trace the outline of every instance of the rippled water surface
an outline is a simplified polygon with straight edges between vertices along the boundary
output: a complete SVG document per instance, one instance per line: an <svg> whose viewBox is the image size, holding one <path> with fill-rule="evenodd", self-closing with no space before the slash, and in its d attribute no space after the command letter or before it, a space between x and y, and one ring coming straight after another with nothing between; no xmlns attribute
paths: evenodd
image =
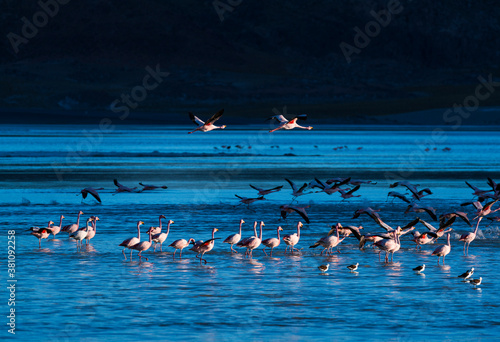
<svg viewBox="0 0 500 342"><path fill-rule="evenodd" d="M380 209L379 215L391 226L405 224L418 215L414 213L405 214L406 202L386 200L390 190L389 183L399 177L432 189L433 195L423 198L420 205L434 206L438 214L465 209L474 218L473 210L459 204L473 199L465 180L485 189L488 175L500 182L500 132L471 129L459 132L448 129L425 128L420 130L358 127L327 128L315 130L268 133L258 127L188 135L188 127L115 127L110 133L84 126L0 126L0 205L3 288L7 287L7 230L16 230L16 339L43 341L150 340L344 340L495 340L500 332L500 287L498 277L500 242L498 224L483 219L477 239L471 244L469 256L463 256L459 235L472 229L459 219L452 228L452 250L442 267L431 253L443 240L417 251L409 235L402 236L402 247L391 263L384 263L372 247L359 251L355 237L347 237L339 248L340 252L328 257L318 255L321 250L308 248L336 223L362 225L367 233L384 231L366 216L352 219L354 211L364 206ZM311 223L303 226L297 254L285 255L283 242L270 258L257 249L252 260L231 252L222 239L238 231L239 220L244 218L243 236L250 236L254 221L265 221L264 238L275 236L279 224L287 235L295 231L299 216L292 213L287 221L280 220L279 206L292 201L291 190L284 177L301 184L314 180L349 176L378 182L361 186L357 197L342 201L338 194L312 193L298 198L298 205L307 205ZM32 226L45 226L50 219L58 224L60 214L64 215L63 225L75 222L78 210L82 210L81 227L91 214L99 217L96 237L79 251L64 232L41 243L26 230ZM147 228L157 224L160 213L175 221L161 251L143 253L150 260L139 262L136 252L125 260L119 242L136 235L138 219L145 222L140 235L145 240ZM206 254L207 264L203 265L185 248L182 259L172 259L172 248L166 247L177 238L209 239L214 226L219 229L214 250ZM257 197L249 183L263 188L284 185L283 190L247 207L234 196ZM128 186L140 188L138 182L169 186L166 190L114 194L113 178ZM84 202L78 192L86 186L101 187L102 205L89 197ZM483 284L476 289L456 276L474 266L474 278L483 277ZM423 275L415 274L411 269L424 263L428 266ZM3 291L2 312L7 313L8 292ZM346 267L359 261L358 273L351 273ZM330 270L322 275L317 267L328 262ZM419 216L437 226L426 213ZM9 336L5 323L1 336ZM425 226L417 225L415 230L426 231Z"/></svg>

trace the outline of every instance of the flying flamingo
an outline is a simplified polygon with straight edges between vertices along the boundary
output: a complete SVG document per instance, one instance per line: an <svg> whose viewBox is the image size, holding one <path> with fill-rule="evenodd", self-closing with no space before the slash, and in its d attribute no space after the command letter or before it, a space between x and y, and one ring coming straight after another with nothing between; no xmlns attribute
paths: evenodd
<svg viewBox="0 0 500 342"><path fill-rule="evenodd" d="M411 202L405 195L395 191L390 191L387 196L388 197L393 197L392 203L396 197L397 198L398 198L404 201L404 202L411 203Z"/></svg>
<svg viewBox="0 0 500 342"><path fill-rule="evenodd" d="M32 227L28 230L32 231L31 234L37 238L38 238L39 242L39 248L41 248L41 239L47 239L51 233L51 229L49 228L44 228ZM53 224L52 220L51 222L50 220L48 226L50 227L51 224Z"/></svg>
<svg viewBox="0 0 500 342"><path fill-rule="evenodd" d="M62 214L60 217L60 222L59 226L55 226L53 225L48 227L51 229L52 236L53 234L53 239L55 238L55 234L56 236L61 230L62 224L62 220L65 218Z"/></svg>
<svg viewBox="0 0 500 342"><path fill-rule="evenodd" d="M289 246L290 248L290 249L291 254L295 248L298 252L299 250L298 249L294 247L299 241L300 239L300 228L303 227L303 223L299 221L297 225L297 233L292 234L283 236L283 240L287 246L285 250L285 254Z"/></svg>
<svg viewBox="0 0 500 342"><path fill-rule="evenodd" d="M360 185L358 185L353 188L354 189L347 190L339 189L339 190L341 194L341 198L342 196L343 200L354 197L359 197L362 195L353 195L353 193L360 189Z"/></svg>
<svg viewBox="0 0 500 342"><path fill-rule="evenodd" d="M133 237L125 240L118 246L123 246L124 248L122 252L126 261L125 249L128 248L130 249L130 258L132 258L132 253L133 251L130 247L140 242L140 226L144 224L144 222L142 221L138 221L137 226L137 228L138 232L137 237Z"/></svg>
<svg viewBox="0 0 500 342"><path fill-rule="evenodd" d="M144 188L139 191L141 192L149 190L162 189L166 189L169 187L165 186L159 186L144 184L140 182L138 183L142 186Z"/></svg>
<svg viewBox="0 0 500 342"><path fill-rule="evenodd" d="M304 193L304 190L308 187L307 183L304 183L299 189L295 184L295 183L286 178L284 179L289 183L292 188L293 192L292 193L293 198L292 202L298 197L304 195L308 194L309 193Z"/></svg>
<svg viewBox="0 0 500 342"><path fill-rule="evenodd" d="M450 253L451 249L450 238L450 233L448 233L447 236L447 243L446 245L442 245L436 248L432 254L433 255L437 255L438 257L438 266L439 264L439 258L442 257L443 257L443 266L445 263L445 256Z"/></svg>
<svg viewBox="0 0 500 342"><path fill-rule="evenodd" d="M307 119L307 115L306 114L302 114L296 116L290 120L288 120L282 115L276 115L269 118L268 117L268 121L273 119L278 121L280 125L276 128L269 131L271 133L281 129L290 130L295 128L299 128L309 130L313 129L313 127L311 126L303 127L305 126L300 126L297 122L298 119L302 120L306 120Z"/></svg>
<svg viewBox="0 0 500 342"><path fill-rule="evenodd" d="M202 255L199 257L200 261L200 265L204 260L206 265L207 262L206 259L203 259L204 254L212 250L214 246L215 242L214 234L219 230L217 228L213 228L212 233L212 238L204 242L202 241L198 243L198 242L190 249L197 252L198 254L196 255L197 259L200 254Z"/></svg>
<svg viewBox="0 0 500 342"><path fill-rule="evenodd" d="M92 216L91 218L93 219L92 224L92 229L89 231L88 231L87 235L85 239L86 239L86 244L90 243L90 240L95 237L96 233L96 229L97 221L101 220L99 218L99 217Z"/></svg>
<svg viewBox="0 0 500 342"><path fill-rule="evenodd" d="M242 224L246 222L242 219L240 220L239 229L239 233L233 234L227 237L223 242L223 243L227 243L231 245L230 246L231 253L238 253L237 251L233 249L233 245L238 243L241 239L242 228Z"/></svg>
<svg viewBox="0 0 500 342"><path fill-rule="evenodd" d="M76 223L64 226L62 229L63 232L67 232L70 235L75 232L79 229L79 223L81 214L85 214L81 211L79 211L77 221Z"/></svg>
<svg viewBox="0 0 500 342"><path fill-rule="evenodd" d="M82 189L81 192L83 199L87 199L86 198L89 194L93 196L99 203L102 203L99 195L97 191L98 190L102 190L105 188L100 188L96 189L91 187L89 187ZM78 193L77 196L79 195Z"/></svg>
<svg viewBox="0 0 500 342"><path fill-rule="evenodd" d="M160 215L159 218L159 226L157 227L151 227L153 236L153 240L154 239L154 235L161 233L162 227L162 219L166 219L167 218L163 215Z"/></svg>
<svg viewBox="0 0 500 342"><path fill-rule="evenodd" d="M141 262L142 260L142 252L147 250L151 247L152 243L152 231L150 228L147 233L149 236L149 240L140 242L129 247L132 250L136 250L139 252L138 255L140 259ZM146 256L146 261L148 261L148 259Z"/></svg>
<svg viewBox="0 0 500 342"><path fill-rule="evenodd" d="M400 231L400 227L398 227L393 233L393 239L385 239L375 242L374 245L386 253L385 258L385 260L386 264L389 260L388 259L388 255L391 254L391 263L393 260L393 254L399 250L401 246L400 243L399 236L398 232Z"/></svg>
<svg viewBox="0 0 500 342"><path fill-rule="evenodd" d="M86 223L86 227L80 229L69 236L69 237L74 239L77 243L77 248L81 247L82 243L82 239L83 241L87 236L88 232L92 229L89 225L93 220L93 218L91 217L87 219Z"/></svg>
<svg viewBox="0 0 500 342"><path fill-rule="evenodd" d="M215 122L223 115L224 109L222 109L216 113L209 119L205 122L204 122L196 116L193 113L189 112L189 116L192 121L193 121L195 125L199 125L199 127L193 131L187 133L189 134L193 133L197 131L207 132L216 129L222 129L226 128L226 125L218 126L213 125L214 121Z"/></svg>
<svg viewBox="0 0 500 342"><path fill-rule="evenodd" d="M261 245L262 241L262 236L263 228L261 227L265 226L264 222L262 220L260 223L260 237L254 236L249 239L245 243L242 247L243 247L247 248L247 252L244 254L247 255L251 258L253 257L253 250L257 248Z"/></svg>
<svg viewBox="0 0 500 342"><path fill-rule="evenodd" d="M459 240L464 242L464 255L467 255L468 257L468 249L470 244L476 237L479 225L483 217L479 217L474 231L463 234L461 236ZM467 245L467 249L466 247Z"/></svg>
<svg viewBox="0 0 500 342"><path fill-rule="evenodd" d="M154 247L154 251L155 251L158 243L160 243L160 251L162 251L162 246L163 242L167 239L169 233L170 227L170 225L174 223L174 221L169 219L167 227L167 232L165 233L161 233L155 234L152 238L155 243Z"/></svg>
<svg viewBox="0 0 500 342"><path fill-rule="evenodd" d="M131 188L123 185L117 181L117 179L112 180L114 181L115 186L117 186L117 188L115 191L115 193L128 192L130 193L135 192L135 193L140 192L140 190L136 190L137 187Z"/></svg>
<svg viewBox="0 0 500 342"><path fill-rule="evenodd" d="M266 248L271 248L271 252L270 256L272 257L273 250L274 248L279 246L280 244L280 231L284 230L280 227L278 227L277 230L277 238L269 238L262 241L262 243L265 247L264 246L263 250L267 257L267 253L265 251Z"/></svg>
<svg viewBox="0 0 500 342"><path fill-rule="evenodd" d="M254 189L258 191L258 195L260 196L264 196L271 193L278 192L284 187L282 185L274 188L268 189L259 188L254 186L250 184L249 186Z"/></svg>
<svg viewBox="0 0 500 342"><path fill-rule="evenodd" d="M437 221L437 217L435 209L431 207L422 207L414 203L409 205L404 213L406 214L410 212L411 211L417 212L418 213L425 212L435 221Z"/></svg>
<svg viewBox="0 0 500 342"><path fill-rule="evenodd" d="M287 205L283 205L281 206L280 207L280 213L282 218L286 220L287 216L292 213L295 212L299 214L307 223L310 223L310 221L307 213L305 209L309 208L309 206L303 207L299 207Z"/></svg>
<svg viewBox="0 0 500 342"><path fill-rule="evenodd" d="M249 198L240 196L235 194L236 197L240 199L240 202L247 205L248 209L250 209L250 204L251 204L257 201L261 200L265 200L266 199L262 196L261 196L257 198Z"/></svg>
<svg viewBox="0 0 500 342"><path fill-rule="evenodd" d="M174 260L175 258L175 254L178 249L180 250L180 258L182 258L182 251L185 247L189 246L190 243L195 243L195 239L191 238L187 241L184 239L180 239L176 240L169 245L169 247L173 247L175 249L173 255Z"/></svg>

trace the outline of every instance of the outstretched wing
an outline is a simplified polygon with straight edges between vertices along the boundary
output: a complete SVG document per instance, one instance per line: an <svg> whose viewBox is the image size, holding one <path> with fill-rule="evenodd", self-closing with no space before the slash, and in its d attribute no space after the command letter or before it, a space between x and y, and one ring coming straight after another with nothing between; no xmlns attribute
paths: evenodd
<svg viewBox="0 0 500 342"><path fill-rule="evenodd" d="M224 113L224 109L221 109L216 113L209 119L208 119L206 124L208 125L212 124L218 120L223 114Z"/></svg>
<svg viewBox="0 0 500 342"><path fill-rule="evenodd" d="M294 210L296 212L308 223L310 223L309 217L308 216L304 209L299 209L294 207L290 207L290 209Z"/></svg>
<svg viewBox="0 0 500 342"><path fill-rule="evenodd" d="M123 187L122 186L117 180L118 179L114 179L114 182L115 186L119 187Z"/></svg>
<svg viewBox="0 0 500 342"><path fill-rule="evenodd" d="M195 125L200 126L205 124L205 122L204 122L196 116L193 113L189 112L189 116L191 120L192 120Z"/></svg>
<svg viewBox="0 0 500 342"><path fill-rule="evenodd" d="M274 119L277 120L280 124L284 124L288 122L288 120L282 115L276 115L271 117L270 117L266 120L270 120Z"/></svg>

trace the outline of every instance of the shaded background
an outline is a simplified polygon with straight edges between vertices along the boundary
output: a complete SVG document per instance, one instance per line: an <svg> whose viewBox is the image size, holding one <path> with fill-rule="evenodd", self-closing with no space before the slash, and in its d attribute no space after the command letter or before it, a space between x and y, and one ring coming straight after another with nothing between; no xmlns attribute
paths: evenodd
<svg viewBox="0 0 500 342"><path fill-rule="evenodd" d="M205 116L225 107L225 117L229 123L248 123L274 114L272 109L287 106L288 113L309 112L311 120L332 123L421 123L443 124L442 112L456 103L462 104L466 96L474 94L478 75L491 75L500 82L500 4L495 0L401 1L402 12L391 16L391 21L348 63L339 46L343 42L354 45L355 26L364 31L366 23L375 20L369 12L387 10L388 1L265 1L152 1L72 1L59 5L58 13L27 42L20 45L17 54L7 36L10 32L22 36L23 16L33 23L33 16L42 10L38 2L30 0L2 0L0 27L2 36L0 100L1 122L44 123L94 123L102 117L117 117L110 109L110 104L142 83L146 66L157 66L171 74L132 111L124 123L188 123L186 112L192 110ZM474 113L473 124L500 124L499 112L495 110ZM500 91L495 91L480 107L499 106ZM385 115L419 111L419 115ZM227 9L221 16L213 4Z"/></svg>

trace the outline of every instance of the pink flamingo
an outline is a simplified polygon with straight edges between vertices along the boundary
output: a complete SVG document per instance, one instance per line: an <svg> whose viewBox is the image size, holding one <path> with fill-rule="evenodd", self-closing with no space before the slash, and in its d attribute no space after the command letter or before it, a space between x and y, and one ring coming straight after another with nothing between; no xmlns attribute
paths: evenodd
<svg viewBox="0 0 500 342"><path fill-rule="evenodd" d="M175 260L175 254L178 249L180 250L180 258L182 258L182 251L185 247L189 246L190 243L195 243L195 239L191 238L187 241L184 239L180 239L176 240L169 245L169 247L173 247L175 249L174 252L173 257Z"/></svg>
<svg viewBox="0 0 500 342"><path fill-rule="evenodd" d="M89 194L93 196L99 203L102 203L99 195L97 191L98 190L102 190L105 188L101 188L95 189L91 187L89 187L81 190L81 192L83 199L87 199L86 198L88 195ZM78 193L77 196L79 195Z"/></svg>
<svg viewBox="0 0 500 342"><path fill-rule="evenodd" d="M89 231L88 231L87 235L85 239L86 239L86 243L87 245L90 241L90 239L94 238L96 234L96 229L97 221L101 220L98 217L94 216L90 217L93 219L92 224L92 229Z"/></svg>
<svg viewBox="0 0 500 342"><path fill-rule="evenodd" d="M91 217L87 219L86 223L86 227L78 230L69 236L78 242L77 243L77 248L82 246L82 241L83 240L87 237L88 232L92 229L91 228L89 225L89 223L93 221L93 218Z"/></svg>
<svg viewBox="0 0 500 342"><path fill-rule="evenodd" d="M153 239L154 237L154 235L159 234L161 233L162 227L162 218L165 219L167 218L163 215L160 215L159 218L159 226L157 227L153 227L149 228L152 229Z"/></svg>
<svg viewBox="0 0 500 342"><path fill-rule="evenodd" d="M150 228L147 233L149 236L149 240L140 242L129 247L132 250L136 250L139 252L138 255L140 259L141 262L142 260L142 252L147 250L151 247L152 243L152 231ZM146 256L146 261L148 261L148 259Z"/></svg>
<svg viewBox="0 0 500 342"><path fill-rule="evenodd" d="M144 222L142 221L138 221L137 226L138 233L137 237L133 237L125 240L118 246L123 246L124 248L122 252L126 261L125 249L128 248L130 249L130 258L132 258L132 250L130 247L140 242L140 226L144 224Z"/></svg>
<svg viewBox="0 0 500 342"><path fill-rule="evenodd" d="M52 235L54 240L55 236L56 235L61 231L62 224L62 220L65 218L62 214L60 217L60 222L59 226L49 226L51 229Z"/></svg>
<svg viewBox="0 0 500 342"><path fill-rule="evenodd" d="M281 239L280 238L280 231L284 230L279 226L277 229L277 238L269 238L262 241L262 243L265 247L264 246L263 251L266 255L267 257L267 254L265 250L267 248L271 248L271 251L270 256L272 256L273 250L274 248L279 246L280 244Z"/></svg>
<svg viewBox="0 0 500 342"><path fill-rule="evenodd" d="M242 247L254 236L257 237L257 227L258 223L256 220L254 223L254 235L252 237L248 237L243 239L239 241L236 245L241 248Z"/></svg>
<svg viewBox="0 0 500 342"><path fill-rule="evenodd" d="M197 252L196 258L197 257L201 254L200 258L199 256L200 261L200 265L204 260L206 265L207 262L203 257L205 253L210 251L214 248L215 240L214 235L218 230L217 228L213 228L212 233L212 238L206 241L205 242L201 241L196 242L191 250Z"/></svg>
<svg viewBox="0 0 500 342"><path fill-rule="evenodd" d="M154 185L144 184L140 182L139 183L142 187L143 185L143 189L139 191L141 192L149 190L162 189L166 189L169 187L162 185L164 186L158 186Z"/></svg>
<svg viewBox="0 0 500 342"><path fill-rule="evenodd" d="M208 122L204 122L196 116L190 112L189 111L189 116L195 125L199 125L199 127L193 131L187 133L191 134L197 131L207 132L216 129L225 129L227 125L217 126L213 125L214 121L215 122L223 115L224 109L221 109L221 110L214 114L211 118L206 121Z"/></svg>
<svg viewBox="0 0 500 342"><path fill-rule="evenodd" d="M400 244L399 235L400 227L398 227L393 233L393 239L385 239L375 242L374 245L386 253L385 258L385 263L389 262L388 255L391 254L391 263L393 260L393 254L399 250L401 246Z"/></svg>
<svg viewBox="0 0 500 342"><path fill-rule="evenodd" d="M269 131L271 133L281 129L290 130L295 128L299 128L309 130L313 129L313 127L311 126L303 127L305 126L300 126L297 122L298 119L302 120L306 120L307 118L307 114L301 114L296 116L290 120L288 120L282 115L276 115L269 118L268 120L270 120L274 119L279 122L279 126L276 128Z"/></svg>
<svg viewBox="0 0 500 342"><path fill-rule="evenodd" d="M238 243L241 239L242 228L242 224L246 222L242 219L240 220L239 229L239 233L233 234L227 237L223 242L223 243L227 243L231 245L230 246L231 253L238 253L237 251L233 249L233 245Z"/></svg>
<svg viewBox="0 0 500 342"><path fill-rule="evenodd" d="M162 251L162 246L163 242L167 239L169 233L170 227L170 225L174 223L174 221L169 219L167 227L167 231L166 233L162 233L156 234L153 236L153 242L155 242L154 249L155 252L158 243L160 243L160 251Z"/></svg>
<svg viewBox="0 0 500 342"><path fill-rule="evenodd" d="M77 221L76 223L64 226L62 229L63 232L67 232L70 235L77 231L79 228L79 223L81 214L85 214L81 211L79 211Z"/></svg>
<svg viewBox="0 0 500 342"><path fill-rule="evenodd" d="M253 250L257 248L261 245L262 241L262 236L263 228L261 227L265 226L264 222L262 220L260 223L260 235L259 237L255 236L251 237L243 246L243 247L247 248L247 252L244 254L247 255L251 258L253 257Z"/></svg>
<svg viewBox="0 0 500 342"><path fill-rule="evenodd" d="M479 225L483 217L479 217L474 231L473 232L469 232L462 235L461 236L459 240L464 242L464 255L467 255L468 257L468 249L470 244L476 237ZM466 248L467 245L467 250Z"/></svg>
<svg viewBox="0 0 500 342"><path fill-rule="evenodd" d="M443 257L443 266L445 263L445 256L450 253L451 249L450 239L450 235L448 232L447 237L447 243L446 245L442 245L437 247L432 254L433 255L437 255L438 257L438 266L439 264L439 258L442 257Z"/></svg>
<svg viewBox="0 0 500 342"><path fill-rule="evenodd" d="M39 248L41 248L41 239L46 239L50 236L51 232L51 229L49 228L44 228L32 227L28 230L32 231L31 234L37 238L38 238L39 242ZM50 221L49 222L48 226L51 227L49 226L55 222Z"/></svg>
<svg viewBox="0 0 500 342"><path fill-rule="evenodd" d="M299 221L297 225L297 233L292 234L283 236L283 240L287 246L285 250L285 254L286 252L288 247L290 247L290 251L292 254L295 248L298 252L299 250L298 249L294 247L299 241L300 239L300 228L303 227L303 223Z"/></svg>

